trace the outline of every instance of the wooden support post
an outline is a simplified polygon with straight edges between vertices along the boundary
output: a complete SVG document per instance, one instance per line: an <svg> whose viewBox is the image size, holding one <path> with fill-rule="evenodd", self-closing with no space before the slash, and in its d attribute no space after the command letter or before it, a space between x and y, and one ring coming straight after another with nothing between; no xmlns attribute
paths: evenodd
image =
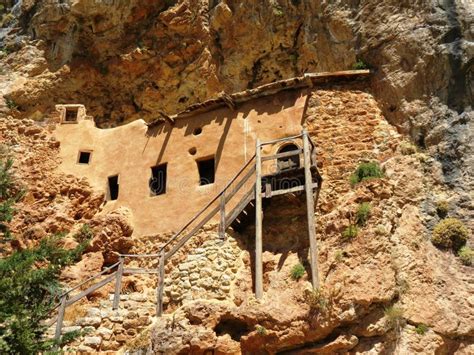
<svg viewBox="0 0 474 355"><path fill-rule="evenodd" d="M265 197L267 198L271 198L272 196L272 187L270 182L268 181L266 181L265 186Z"/></svg>
<svg viewBox="0 0 474 355"><path fill-rule="evenodd" d="M319 289L318 258L318 253L316 236L315 225L313 187L311 170L311 159L310 144L308 134L306 130L303 130L303 143L304 159L305 181L305 185L307 208L308 229L310 244L310 252L311 272L312 284L314 289Z"/></svg>
<svg viewBox="0 0 474 355"><path fill-rule="evenodd" d="M60 306L58 312L57 322L56 327L54 339L58 342L60 340L62 327L65 311L67 299L68 295L64 295L63 297L62 295Z"/></svg>
<svg viewBox="0 0 474 355"><path fill-rule="evenodd" d="M225 239L226 221L225 203L226 204L225 190L220 197L220 217L219 234L219 238L223 240Z"/></svg>
<svg viewBox="0 0 474 355"><path fill-rule="evenodd" d="M263 272L262 249L262 220L263 216L262 211L262 196L261 192L262 188L262 177L261 170L262 166L261 161L261 150L260 141L261 140L257 139L256 144L256 173L255 196L256 224L255 222L256 235L255 248L256 246L255 255L255 294L257 299L263 298Z"/></svg>
<svg viewBox="0 0 474 355"><path fill-rule="evenodd" d="M120 257L120 262L117 269L116 275L116 279L114 296L112 309L114 310L118 308L121 293L122 279L124 267L124 257Z"/></svg>
<svg viewBox="0 0 474 355"><path fill-rule="evenodd" d="M165 257L165 253L163 249L160 253L159 262L158 268L159 268L157 291L157 305L156 312L158 317L161 317L163 312L163 305L164 283L164 273Z"/></svg>

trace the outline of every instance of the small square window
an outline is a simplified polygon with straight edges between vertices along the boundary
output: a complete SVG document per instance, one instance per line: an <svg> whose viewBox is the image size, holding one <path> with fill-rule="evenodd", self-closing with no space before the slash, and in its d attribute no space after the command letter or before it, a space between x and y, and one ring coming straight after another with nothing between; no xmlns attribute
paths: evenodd
<svg viewBox="0 0 474 355"><path fill-rule="evenodd" d="M199 160L197 162L200 179L199 183L201 186L210 184L214 183L215 179L215 160L213 156L212 158L210 158Z"/></svg>
<svg viewBox="0 0 474 355"><path fill-rule="evenodd" d="M68 107L66 108L65 117L65 122L76 122L77 120L78 112L78 108L74 107Z"/></svg>
<svg viewBox="0 0 474 355"><path fill-rule="evenodd" d="M79 154L78 163L81 164L88 164L90 163L91 153L90 151L80 151Z"/></svg>

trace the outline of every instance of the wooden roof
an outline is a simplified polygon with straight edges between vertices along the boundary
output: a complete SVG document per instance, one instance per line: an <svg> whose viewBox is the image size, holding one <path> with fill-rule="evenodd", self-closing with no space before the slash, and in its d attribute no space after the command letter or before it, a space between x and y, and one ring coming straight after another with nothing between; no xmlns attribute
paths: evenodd
<svg viewBox="0 0 474 355"><path fill-rule="evenodd" d="M367 78L370 74L370 70L350 70L348 71L314 73L308 73L303 76L282 80L267 84L251 89L231 94L223 92L216 97L203 102L194 104L189 106L184 110L176 114L169 116L163 112L159 112L162 117L147 124L151 127L162 123L166 120L172 123L177 119L192 116L199 113L210 111L223 106L227 106L236 110L237 104L261 97L272 95L284 90L288 90L309 87L319 84L344 82L360 80Z"/></svg>

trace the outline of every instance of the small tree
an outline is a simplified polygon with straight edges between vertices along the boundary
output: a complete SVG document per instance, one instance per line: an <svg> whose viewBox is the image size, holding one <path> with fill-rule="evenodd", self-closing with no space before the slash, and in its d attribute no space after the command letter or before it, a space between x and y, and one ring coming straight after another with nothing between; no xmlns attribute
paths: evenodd
<svg viewBox="0 0 474 355"><path fill-rule="evenodd" d="M370 179L377 178L383 178L384 176L383 172L378 162L368 162L366 163L361 163L357 168L355 172L350 176L350 180L351 186L354 186L360 182Z"/></svg>
<svg viewBox="0 0 474 355"><path fill-rule="evenodd" d="M86 243L81 244L73 250L68 251L60 247L61 235L43 239L37 247L15 252L10 256L0 260L0 353L29 354L34 354L52 349L53 341L44 339L46 328L42 323L49 315L61 290L58 278L62 268L78 260L85 249ZM66 336L64 340L70 340L70 336Z"/></svg>

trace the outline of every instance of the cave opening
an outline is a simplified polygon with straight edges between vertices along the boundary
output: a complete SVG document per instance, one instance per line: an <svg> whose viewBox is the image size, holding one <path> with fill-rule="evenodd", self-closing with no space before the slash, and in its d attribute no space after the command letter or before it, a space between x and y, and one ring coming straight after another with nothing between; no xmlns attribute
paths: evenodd
<svg viewBox="0 0 474 355"><path fill-rule="evenodd" d="M222 318L219 322L215 327L214 330L217 336L221 336L227 334L229 334L231 338L235 341L240 341L241 337L247 334L251 331L250 327L244 322L238 319L232 318Z"/></svg>

